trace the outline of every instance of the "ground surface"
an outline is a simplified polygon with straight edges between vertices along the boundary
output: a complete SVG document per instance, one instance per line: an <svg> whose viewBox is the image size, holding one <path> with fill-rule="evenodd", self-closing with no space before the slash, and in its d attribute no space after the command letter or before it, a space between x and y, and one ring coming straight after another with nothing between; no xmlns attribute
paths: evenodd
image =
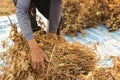
<svg viewBox="0 0 120 80"><path fill-rule="evenodd" d="M15 13L15 8L13 3L12 0L1 0L0 3L0 16L10 15L11 14Z"/></svg>

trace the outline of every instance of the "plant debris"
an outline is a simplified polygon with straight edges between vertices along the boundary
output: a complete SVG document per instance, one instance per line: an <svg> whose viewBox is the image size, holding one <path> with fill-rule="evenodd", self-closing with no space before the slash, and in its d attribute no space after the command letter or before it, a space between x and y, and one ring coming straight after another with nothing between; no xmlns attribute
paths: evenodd
<svg viewBox="0 0 120 80"><path fill-rule="evenodd" d="M14 14L15 12L15 7L13 3L13 0L1 0L0 5L0 16L4 16Z"/></svg>
<svg viewBox="0 0 120 80"><path fill-rule="evenodd" d="M119 15L120 11L120 1L118 0L114 0L112 1L106 0L106 2L108 9L106 13L104 14L109 14L105 16L109 16L107 17L109 18L104 21L106 26L109 28L109 31L113 31L117 30L120 26L120 13ZM108 11L109 11L109 12L108 13Z"/></svg>
<svg viewBox="0 0 120 80"><path fill-rule="evenodd" d="M99 66L93 71L92 71L88 73L90 74L86 75L81 74L78 76L79 80L120 80L120 58L118 57L114 57L114 66L111 68L104 68Z"/></svg>
<svg viewBox="0 0 120 80"><path fill-rule="evenodd" d="M24 38L21 33L18 33L18 30L17 32L14 24L10 33L10 38L13 40L14 44L14 45L9 47L9 49L5 52L3 52L0 58L4 63L0 69L3 73L0 76L0 80L119 80L120 78L120 58L118 58L114 57L114 66L111 68L105 68L94 65L97 63L96 55L93 51L93 50L79 43L73 43L71 44L64 40L63 38L59 37L59 44L57 45L55 45L55 41L52 39L48 39L47 37L42 30L35 33L34 34L35 38L39 45L51 60L51 62L49 63L45 63L47 67L46 68L46 74L44 75L42 75L42 69L40 69L38 73L34 73L36 72L32 69L30 61L30 50L26 40ZM5 42L4 43L5 45Z"/></svg>
<svg viewBox="0 0 120 80"><path fill-rule="evenodd" d="M50 39L49 40L45 33L44 35L43 33L45 32L42 30L38 31L35 33L34 34L35 38L39 45L42 49L47 55L50 58L51 62L49 63L45 63L47 67L46 69L46 73L43 77L42 73L42 69L41 68L37 74L36 74L34 70L32 69L30 61L30 50L26 40L24 38L21 33L18 32L16 28L17 26L11 22L12 29L11 30L10 34L10 38L14 43L14 45L9 47L9 49L5 52L3 52L0 58L4 63L1 68L1 71L3 71L3 74L1 74L0 79L1 80L65 80L63 79L70 80L77 79L77 76L81 74L87 75L90 71L94 70L96 62L96 56L92 49L89 48L79 43L75 43L71 44L59 36L58 35L59 43L60 44L56 44L54 40L52 38Z"/></svg>
<svg viewBox="0 0 120 80"><path fill-rule="evenodd" d="M84 36L85 34L84 29L86 28L91 28L89 27L97 28L95 27L102 24L106 25L107 28L108 26L109 31L113 31L117 30L120 26L120 1L118 0L85 0L87 1L83 0L64 0L63 3L63 21L62 25L64 26L63 30L60 32L63 34L67 34L73 36L77 35L77 32L81 32L83 35Z"/></svg>
<svg viewBox="0 0 120 80"><path fill-rule="evenodd" d="M30 59L30 50L28 45L27 42L22 35L22 34L17 31L17 26L11 22L12 29L10 33L10 38L14 43L14 45L10 46L9 49L1 54L0 59L3 63L0 69L2 72L0 75L0 80L120 80L120 58L114 58L114 67L110 68L105 68L94 65L98 62L97 61L96 56L92 49L89 48L79 43L73 43L71 44L69 43L59 36L58 37L59 41L59 45L55 43L54 39L50 39L45 35L43 30L35 32L34 34L35 38L39 45L47 55L50 59L51 63L45 63L47 67L46 68L46 74L42 76L42 69L40 69L38 73L35 73L31 66ZM64 26L62 31L60 32L63 34L68 34L72 36L76 36L77 32L82 32L84 36L85 35L84 28L95 27L100 24L104 24L108 27L109 31L113 31L118 29L120 26L120 1L118 0L64 0L63 3L63 21L62 26ZM3 48L7 47L8 46L4 40L3 43Z"/></svg>

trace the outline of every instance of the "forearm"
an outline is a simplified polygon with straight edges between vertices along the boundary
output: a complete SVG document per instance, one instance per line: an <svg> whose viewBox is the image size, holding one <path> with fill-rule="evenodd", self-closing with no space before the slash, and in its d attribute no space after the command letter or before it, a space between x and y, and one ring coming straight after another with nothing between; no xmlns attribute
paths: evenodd
<svg viewBox="0 0 120 80"><path fill-rule="evenodd" d="M49 19L50 20L49 23L50 21L49 26L50 27L49 30L51 32L56 33L59 26L59 25L61 18L61 14L62 10L61 6L62 4L62 0L49 0L51 1L50 4L51 2L50 7L50 11L49 16L50 14Z"/></svg>
<svg viewBox="0 0 120 80"><path fill-rule="evenodd" d="M31 40L29 39L33 38L33 36L31 28L30 21L23 19L22 19L17 15L18 20L21 31L24 37L28 40Z"/></svg>
<svg viewBox="0 0 120 80"><path fill-rule="evenodd" d="M16 13L19 24L19 25L21 29L21 31L26 39L29 40L33 38L32 29L31 28L31 24L28 13L30 1L32 0L18 0L17 3L16 9Z"/></svg>
<svg viewBox="0 0 120 80"><path fill-rule="evenodd" d="M27 41L29 45L30 49L32 49L38 47L38 45L35 39L33 38Z"/></svg>

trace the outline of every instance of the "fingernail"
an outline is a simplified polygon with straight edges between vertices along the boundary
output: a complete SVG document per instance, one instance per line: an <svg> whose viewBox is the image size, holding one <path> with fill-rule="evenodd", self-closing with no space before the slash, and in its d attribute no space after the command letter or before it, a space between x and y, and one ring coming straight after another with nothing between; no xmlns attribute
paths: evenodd
<svg viewBox="0 0 120 80"><path fill-rule="evenodd" d="M36 69L34 65L33 69Z"/></svg>

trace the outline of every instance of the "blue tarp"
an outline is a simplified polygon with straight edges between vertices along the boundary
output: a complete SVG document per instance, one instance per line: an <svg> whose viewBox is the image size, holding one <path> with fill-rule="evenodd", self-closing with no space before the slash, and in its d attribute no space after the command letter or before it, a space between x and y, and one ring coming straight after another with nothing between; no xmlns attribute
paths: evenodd
<svg viewBox="0 0 120 80"><path fill-rule="evenodd" d="M113 56L119 56L120 54L120 29L116 30L118 31L112 32L108 32L108 30L104 25L100 25L95 28L93 28L85 29L86 34L84 38L81 33L79 33L76 35L78 36L72 37L66 35L64 36L66 40L68 40L70 42L74 42L76 41L82 43L80 44L84 44L90 47L92 47L96 45L96 52L103 60L100 61L101 64L106 67L109 66L113 65L112 64L112 59L108 58L109 59L103 59L103 57L112 55ZM3 40L7 40L8 44L11 45L12 43L8 37L10 32L11 27L10 24L9 20L7 16L2 16L4 17L0 17L0 52L2 52L5 50L3 49L2 48L1 41ZM11 15L10 17L13 22L18 25L18 23L15 15ZM95 44L99 44L97 45Z"/></svg>

